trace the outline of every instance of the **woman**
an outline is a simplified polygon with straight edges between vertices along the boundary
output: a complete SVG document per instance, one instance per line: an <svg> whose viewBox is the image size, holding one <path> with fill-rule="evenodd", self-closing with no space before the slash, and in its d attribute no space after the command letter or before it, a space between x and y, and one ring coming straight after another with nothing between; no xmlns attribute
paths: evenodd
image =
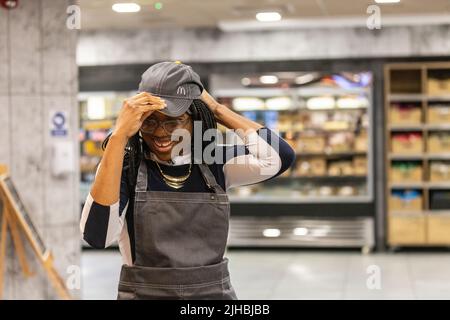
<svg viewBox="0 0 450 320"><path fill-rule="evenodd" d="M141 93L125 101L112 134L105 142L105 150L90 193L83 208L81 227L84 239L93 247L104 248L117 241L124 261L120 278L118 299L237 299L229 278L228 261L224 256L228 234L229 202L225 191L233 187L261 182L281 174L292 164L295 156L288 144L274 133L257 123L237 114L217 102L204 90L199 77L190 67L180 63L164 62L152 66L143 74L139 89ZM205 154L197 152L198 138L210 129L217 129L217 121L230 129L239 130L244 144L226 147L216 144L213 149L214 163L205 161ZM205 151L208 144L200 140L200 149ZM190 148L178 148L187 141L192 143ZM174 137L176 132L182 132L180 140ZM197 124L201 124L201 132L194 129Z"/></svg>

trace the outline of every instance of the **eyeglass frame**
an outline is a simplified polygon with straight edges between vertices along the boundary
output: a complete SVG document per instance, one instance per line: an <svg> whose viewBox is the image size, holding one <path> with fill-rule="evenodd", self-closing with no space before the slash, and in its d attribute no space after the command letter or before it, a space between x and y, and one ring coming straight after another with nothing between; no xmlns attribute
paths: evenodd
<svg viewBox="0 0 450 320"><path fill-rule="evenodd" d="M182 119L176 119L161 121L154 119L150 119L148 120L156 122L157 126L150 132L151 131L146 131L142 129L142 125L149 119L145 119L141 126L140 131L146 134L152 134L161 126L166 134L172 134L176 129L181 128L186 125L186 124L191 117L187 116L186 118ZM173 131L169 132L165 127L165 125L169 122L178 122L177 126Z"/></svg>

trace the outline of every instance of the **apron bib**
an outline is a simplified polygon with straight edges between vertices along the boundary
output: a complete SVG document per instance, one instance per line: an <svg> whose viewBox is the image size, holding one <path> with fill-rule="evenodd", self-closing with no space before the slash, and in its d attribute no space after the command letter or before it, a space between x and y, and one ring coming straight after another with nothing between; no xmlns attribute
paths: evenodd
<svg viewBox="0 0 450 320"><path fill-rule="evenodd" d="M139 166L136 186L134 214L135 248L135 262L133 266L123 265L120 277L118 299L237 299L229 278L228 259L224 257L228 235L230 208L228 197L218 183L206 164L199 164L199 169L206 184L215 193L191 192L147 191L148 175L145 160Z"/></svg>

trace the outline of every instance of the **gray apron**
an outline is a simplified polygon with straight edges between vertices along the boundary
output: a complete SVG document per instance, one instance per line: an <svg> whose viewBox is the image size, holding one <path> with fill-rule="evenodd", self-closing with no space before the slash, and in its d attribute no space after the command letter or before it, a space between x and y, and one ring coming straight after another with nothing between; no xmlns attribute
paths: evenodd
<svg viewBox="0 0 450 320"><path fill-rule="evenodd" d="M147 165L143 160L139 168L136 187L134 213L135 247L135 262L133 266L123 265L121 271L118 294L118 299L204 299L231 300L238 299L231 284L228 269L228 259L224 257L228 234L230 207L227 195L218 183L206 164L199 164L200 171L207 185L214 193L193 192L147 191Z"/></svg>

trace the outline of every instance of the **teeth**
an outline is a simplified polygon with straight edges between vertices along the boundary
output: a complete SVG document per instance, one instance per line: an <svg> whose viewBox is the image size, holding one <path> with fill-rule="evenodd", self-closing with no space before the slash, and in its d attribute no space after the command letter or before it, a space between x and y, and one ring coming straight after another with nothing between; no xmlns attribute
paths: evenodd
<svg viewBox="0 0 450 320"><path fill-rule="evenodd" d="M161 143L163 142L156 142L155 140L155 144L159 147L166 147L170 145L171 143L171 141L165 142Z"/></svg>

